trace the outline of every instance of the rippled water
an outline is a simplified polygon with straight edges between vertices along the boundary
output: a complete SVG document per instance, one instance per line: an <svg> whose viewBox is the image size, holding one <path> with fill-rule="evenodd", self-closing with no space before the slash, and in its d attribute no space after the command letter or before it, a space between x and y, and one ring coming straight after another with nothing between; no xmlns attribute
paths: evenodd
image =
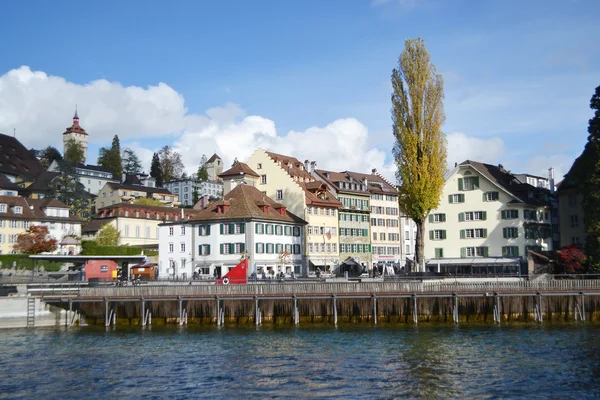
<svg viewBox="0 0 600 400"><path fill-rule="evenodd" d="M600 396L600 325L536 325L497 326L480 325L405 327L328 326L289 328L267 326L238 328L142 328L107 330L96 327L0 331L0 398L20 399L29 398L69 399L78 398L142 398L146 399L203 398L225 399L240 398L565 398L581 399Z"/></svg>

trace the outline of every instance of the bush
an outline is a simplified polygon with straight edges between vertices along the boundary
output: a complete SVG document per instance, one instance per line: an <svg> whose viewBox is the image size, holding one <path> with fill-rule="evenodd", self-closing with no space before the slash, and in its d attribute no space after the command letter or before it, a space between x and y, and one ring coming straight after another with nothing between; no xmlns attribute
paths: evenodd
<svg viewBox="0 0 600 400"><path fill-rule="evenodd" d="M121 256L138 255L142 254L142 250L140 247L126 246L105 246L99 245L94 241L82 241L82 250L81 255L112 255Z"/></svg>
<svg viewBox="0 0 600 400"><path fill-rule="evenodd" d="M36 261L32 259L28 258L28 255L20 254L7 254L5 255L0 255L0 262L2 265L1 269L11 269L13 266L13 262L16 262L16 269L20 269L33 270ZM38 260L37 263L37 267L39 270L42 266L46 271L58 271L62 265L61 263L57 262L44 261Z"/></svg>

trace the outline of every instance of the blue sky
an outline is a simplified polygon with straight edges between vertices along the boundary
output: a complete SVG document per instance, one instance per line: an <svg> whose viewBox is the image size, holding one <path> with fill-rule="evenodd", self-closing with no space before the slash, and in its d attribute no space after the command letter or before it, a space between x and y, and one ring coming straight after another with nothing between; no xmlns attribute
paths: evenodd
<svg viewBox="0 0 600 400"><path fill-rule="evenodd" d="M445 76L445 104L450 164L468 159L503 164L514 171L541 174L551 165L563 174L585 145L590 96L600 83L600 27L597 23L600 2L591 0L521 1L416 0L280 1L224 1L109 1L89 3L79 1L2 3L0 12L0 132L9 133L16 127L19 137L28 147L60 146L60 133L69 125L75 103L79 107L82 125L89 131L91 143L88 162L96 162L98 146L109 145L113 134L118 134L124 145L134 148L145 161L163 144L179 148L190 171L194 169L200 154L218 152L227 161L247 158L258 145L304 158L316 159L322 168L365 170L375 167L391 175L390 75L407 38L423 37L438 71Z"/></svg>

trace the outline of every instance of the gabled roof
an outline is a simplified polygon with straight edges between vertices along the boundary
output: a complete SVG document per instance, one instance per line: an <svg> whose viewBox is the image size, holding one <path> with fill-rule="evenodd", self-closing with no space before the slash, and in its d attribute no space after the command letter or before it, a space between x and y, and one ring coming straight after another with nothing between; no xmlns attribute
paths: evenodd
<svg viewBox="0 0 600 400"><path fill-rule="evenodd" d="M579 166L583 163L581 159L582 159L583 153L577 158L576 158L566 175L564 175L564 179L556 185L557 189L557 192L562 192L567 190L576 188L576 171L581 167Z"/></svg>
<svg viewBox="0 0 600 400"><path fill-rule="evenodd" d="M221 160L221 159L215 152L207 161L207 163L211 163L218 159Z"/></svg>
<svg viewBox="0 0 600 400"><path fill-rule="evenodd" d="M41 164L34 154L24 147L19 140L11 136L0 134L0 172L9 175L21 176L29 178L36 176L44 170Z"/></svg>
<svg viewBox="0 0 600 400"><path fill-rule="evenodd" d="M304 180L314 180L314 177L305 168L305 164L301 162L296 158L267 151L264 152L275 162L281 162L281 168L285 170L292 177L304 178Z"/></svg>
<svg viewBox="0 0 600 400"><path fill-rule="evenodd" d="M196 215L189 219L193 221L202 220L224 220L247 219L262 219L292 223L305 224L307 222L286 210L286 215L281 215L276 208L282 206L264 194L254 187L242 184L237 186L224 196L227 198L209 204L208 207L202 210ZM224 205L228 205L227 209L222 213L217 213L218 207ZM265 204L269 205L268 210L266 212L258 205Z"/></svg>
<svg viewBox="0 0 600 400"><path fill-rule="evenodd" d="M339 186L340 182L352 184L364 185L364 182L361 180L356 178L347 171L341 172L336 172L324 170L314 170L320 177L337 191L342 192L352 193L356 194L369 195L369 191L357 190L350 188L344 188Z"/></svg>
<svg viewBox="0 0 600 400"><path fill-rule="evenodd" d="M15 183L11 181L4 174L0 173L0 187L1 189L10 190L14 190L18 191L23 190L23 188Z"/></svg>
<svg viewBox="0 0 600 400"><path fill-rule="evenodd" d="M372 193L394 195L398 195L397 189L384 179L380 176L374 172L371 174L367 174L348 171L344 171L358 181L367 181L367 190Z"/></svg>
<svg viewBox="0 0 600 400"><path fill-rule="evenodd" d="M102 227L108 223L113 219L117 217L108 217L110 218L94 219L92 220L88 223L82 227L82 233L93 233L99 231Z"/></svg>
<svg viewBox="0 0 600 400"><path fill-rule="evenodd" d="M102 172L109 173L114 176L114 172L111 169L100 166L84 164L82 163L74 163L69 161L63 160L54 160L61 168L68 167L72 168L83 169Z"/></svg>
<svg viewBox="0 0 600 400"><path fill-rule="evenodd" d="M43 171L41 174L36 177L32 184L25 189L30 193L45 193L51 190L49 186L53 179L54 179L61 174L58 172L47 171Z"/></svg>
<svg viewBox="0 0 600 400"><path fill-rule="evenodd" d="M67 205L57 200L51 199L29 199L19 196L0 196L0 202L8 205L7 213L0 214L3 218L51 221L74 222L82 222L85 220L72 215L69 211L69 218L49 216L45 214L45 209L49 207L55 208L70 209ZM15 206L21 206L23 210L22 214L15 214L11 208Z"/></svg>
<svg viewBox="0 0 600 400"><path fill-rule="evenodd" d="M122 202L104 207L98 209L98 213L103 212L120 209L133 210L152 212L162 212L170 214L175 214L180 215L183 210L185 216L196 214L198 213L198 210L193 209L189 208L182 208L166 206L153 206L137 204L126 203Z"/></svg>
<svg viewBox="0 0 600 400"><path fill-rule="evenodd" d="M338 208L342 206L341 202L338 200L329 192L328 187L324 182L318 181L308 182L307 183L301 182L297 183L304 189L306 204L311 205L329 207L338 207Z"/></svg>
<svg viewBox="0 0 600 400"><path fill-rule="evenodd" d="M257 177L261 177L245 163L241 162L237 162L239 163L234 164L230 169L218 175L218 176L222 178L231 177L237 177L245 175L253 176L259 178Z"/></svg>
<svg viewBox="0 0 600 400"><path fill-rule="evenodd" d="M459 164L460 168L470 166L495 185L514 197L517 202L533 205L537 205L541 206L548 205L548 201L539 199L534 195L543 195L550 194L549 190L543 188L539 188L526 183L522 183L518 178L505 169L500 165L497 166L470 160L467 160ZM529 197L531 193L535 197Z"/></svg>

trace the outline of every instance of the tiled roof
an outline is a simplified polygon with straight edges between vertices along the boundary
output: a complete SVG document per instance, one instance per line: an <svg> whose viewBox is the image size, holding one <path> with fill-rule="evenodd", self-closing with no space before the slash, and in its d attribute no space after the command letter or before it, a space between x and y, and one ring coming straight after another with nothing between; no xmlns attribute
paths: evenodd
<svg viewBox="0 0 600 400"><path fill-rule="evenodd" d="M57 208L70 209L67 205L57 200L51 199L27 199L20 196L0 196L0 202L8 205L7 213L1 213L0 218L44 220L43 221L83 222L84 220L73 215L72 216L69 210L69 218L49 216L45 214L44 209L50 207ZM11 208L15 206L20 206L24 209L22 214L15 214Z"/></svg>
<svg viewBox="0 0 600 400"><path fill-rule="evenodd" d="M374 173L370 174L366 174L354 172L346 171L346 173L354 177L355 180L362 181L367 180L367 189L372 193L385 194L394 195L398 195L398 190L388 182L378 175Z"/></svg>
<svg viewBox="0 0 600 400"><path fill-rule="evenodd" d="M215 153L207 160L207 163L211 163L218 159L222 159Z"/></svg>
<svg viewBox="0 0 600 400"><path fill-rule="evenodd" d="M14 190L18 191L23 190L23 188L15 183L11 181L4 174L0 173L0 187L1 189L10 190Z"/></svg>
<svg viewBox="0 0 600 400"><path fill-rule="evenodd" d="M102 227L108 223L113 219L117 217L109 217L107 218L96 218L92 220L88 223L82 227L82 233L93 233L99 231Z"/></svg>
<svg viewBox="0 0 600 400"><path fill-rule="evenodd" d="M50 190L49 186L53 179L60 175L60 172L44 171L36 177L32 184L27 187L27 192L44 193Z"/></svg>
<svg viewBox="0 0 600 400"><path fill-rule="evenodd" d="M341 203L329 192L328 187L324 182L318 181L305 183L301 182L297 183L304 189L305 195L306 205L312 205L328 207L341 207Z"/></svg>
<svg viewBox="0 0 600 400"><path fill-rule="evenodd" d="M306 171L304 163L300 162L297 158L266 151L266 153L273 161L281 163L280 167L286 171L290 176L295 177L303 178L309 181L316 179L309 173L311 172Z"/></svg>
<svg viewBox="0 0 600 400"><path fill-rule="evenodd" d="M136 204L126 203L119 203L103 207L98 209L98 213L113 210L120 209L135 210L153 212L161 212L180 215L183 209L185 216L197 214L199 211L194 209L188 208L183 208L164 206L152 206Z"/></svg>
<svg viewBox="0 0 600 400"><path fill-rule="evenodd" d="M23 176L29 178L36 176L43 171L41 164L34 155L34 154L27 149L15 138L11 136L0 134L0 172L8 175Z"/></svg>
<svg viewBox="0 0 600 400"><path fill-rule="evenodd" d="M74 163L69 161L63 160L55 160L61 168L62 167L67 167L91 170L94 171L104 172L112 174L114 177L114 173L111 169L100 166L84 164L82 163Z"/></svg>
<svg viewBox="0 0 600 400"><path fill-rule="evenodd" d="M79 124L79 120L76 114L72 125L73 126L68 127L64 133L63 134L73 133L77 133L81 134L88 135L85 130Z"/></svg>
<svg viewBox="0 0 600 400"><path fill-rule="evenodd" d="M267 196L254 187L247 185L239 185L224 196L227 198L212 203L206 208L200 211L196 216L192 216L190 220L225 220L249 218L264 219L284 222L306 224L304 220L286 210L286 215L281 215L275 208L279 204ZM222 213L217 213L218 206L225 204L229 201L229 207ZM271 205L265 213L258 204L265 203Z"/></svg>
<svg viewBox="0 0 600 400"><path fill-rule="evenodd" d="M548 201L538 198L550 193L547 189L539 188L520 181L512 174L506 170L501 166L497 166L469 160L467 160L459 164L462 167L470 165L486 178L509 193L521 202L527 204L543 206L548 205ZM533 194L535 197L529 197L529 194Z"/></svg>
<svg viewBox="0 0 600 400"><path fill-rule="evenodd" d="M222 178L229 177L244 175L254 176L255 178L260 176L245 163L239 162L234 165L228 170L218 175L218 176Z"/></svg>
<svg viewBox="0 0 600 400"><path fill-rule="evenodd" d="M326 182L333 186L336 191L340 191L345 192L366 195L370 193L367 191L340 187L338 184L341 182L352 184L362 185L365 183L361 180L357 179L349 173L347 171L343 172L337 172L322 170L315 170L315 174L316 173Z"/></svg>

